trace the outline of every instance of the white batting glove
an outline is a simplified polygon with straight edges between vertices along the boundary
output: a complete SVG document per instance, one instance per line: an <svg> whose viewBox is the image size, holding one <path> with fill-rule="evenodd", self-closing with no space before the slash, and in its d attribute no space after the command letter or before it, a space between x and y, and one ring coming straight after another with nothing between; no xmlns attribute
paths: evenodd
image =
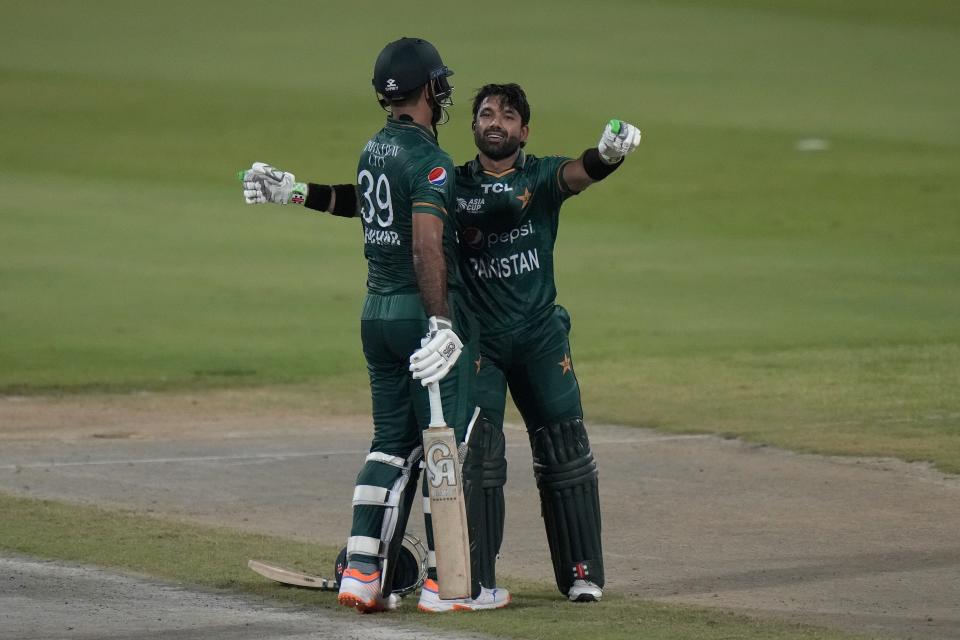
<svg viewBox="0 0 960 640"><path fill-rule="evenodd" d="M262 162L254 162L251 169L241 172L240 178L243 185L244 198L247 204L262 204L266 203L287 204L303 204L306 198L307 184L297 182L294 174L280 170Z"/></svg>
<svg viewBox="0 0 960 640"><path fill-rule="evenodd" d="M602 160L608 164L614 164L618 162L626 155L634 151L640 143L641 137L640 129L621 120L613 119L607 123L597 147Z"/></svg>
<svg viewBox="0 0 960 640"><path fill-rule="evenodd" d="M463 349L463 344L459 337L453 332L451 323L449 319L437 316L431 316L428 321L428 331L426 335L421 341L421 348L411 355L409 369L412 373L414 379L420 380L425 387L444 378L457 361Z"/></svg>

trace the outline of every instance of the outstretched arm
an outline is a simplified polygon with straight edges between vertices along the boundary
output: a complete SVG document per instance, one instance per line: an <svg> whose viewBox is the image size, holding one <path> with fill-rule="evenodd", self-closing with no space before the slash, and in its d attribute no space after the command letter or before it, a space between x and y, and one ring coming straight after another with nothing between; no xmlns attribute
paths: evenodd
<svg viewBox="0 0 960 640"><path fill-rule="evenodd" d="M563 180L574 193L582 191L594 183L603 179L618 168L626 155L634 151L640 143L641 133L638 128L628 123L614 119L607 124L597 146L589 148L578 158L569 162L563 166Z"/></svg>
<svg viewBox="0 0 960 640"><path fill-rule="evenodd" d="M255 162L250 169L238 173L242 183L245 201L249 204L264 204L269 203L302 205L311 209L328 212L342 217L353 217L357 215L357 205L356 186L347 184L331 185L297 182L294 174L276 168L265 163Z"/></svg>

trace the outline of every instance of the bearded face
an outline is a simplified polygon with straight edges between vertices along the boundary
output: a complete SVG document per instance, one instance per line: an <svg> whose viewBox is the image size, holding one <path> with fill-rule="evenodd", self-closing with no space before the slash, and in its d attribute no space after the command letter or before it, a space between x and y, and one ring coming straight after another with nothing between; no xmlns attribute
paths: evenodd
<svg viewBox="0 0 960 640"><path fill-rule="evenodd" d="M473 129L476 146L481 153L493 160L502 160L516 153L525 141L529 130L522 123L519 113L510 106L503 103L499 96L490 96L483 101L478 110Z"/></svg>
<svg viewBox="0 0 960 640"><path fill-rule="evenodd" d="M510 132L494 124L484 128L478 124L474 129L475 144L482 153L493 160L500 160L509 157L519 149L522 142L518 134Z"/></svg>

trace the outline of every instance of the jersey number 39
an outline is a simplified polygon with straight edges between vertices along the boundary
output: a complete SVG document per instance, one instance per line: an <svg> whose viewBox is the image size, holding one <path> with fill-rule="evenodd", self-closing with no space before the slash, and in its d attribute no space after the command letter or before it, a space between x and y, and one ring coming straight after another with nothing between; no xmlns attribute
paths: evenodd
<svg viewBox="0 0 960 640"><path fill-rule="evenodd" d="M362 195L365 201L361 206L361 214L365 224L371 224L375 218L380 227L388 227L392 224L394 217L389 179L384 174L380 174L375 178L369 170L364 169L358 173L358 184L362 191Z"/></svg>

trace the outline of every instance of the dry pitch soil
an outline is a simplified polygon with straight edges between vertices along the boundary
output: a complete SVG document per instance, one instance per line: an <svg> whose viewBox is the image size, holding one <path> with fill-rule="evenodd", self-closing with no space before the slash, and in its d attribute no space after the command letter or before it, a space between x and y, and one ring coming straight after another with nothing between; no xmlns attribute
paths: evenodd
<svg viewBox="0 0 960 640"><path fill-rule="evenodd" d="M762 617L850 629L875 636L910 638L960 638L960 480L921 465L889 460L802 455L710 436L676 436L643 429L592 424L587 427L600 468L608 590L654 600L722 608ZM152 513L173 518L340 545L348 533L353 480L365 454L371 431L368 416L327 416L322 402L303 390L280 389L179 394L0 398L0 491ZM508 425L507 529L499 570L508 589L511 577L549 580L552 576L531 468L528 442L521 427ZM105 603L117 588L104 578L102 594ZM39 617L45 607L18 607ZM42 567L31 580L48 580ZM23 559L7 559L23 570ZM96 602L96 588L86 596Z"/></svg>

